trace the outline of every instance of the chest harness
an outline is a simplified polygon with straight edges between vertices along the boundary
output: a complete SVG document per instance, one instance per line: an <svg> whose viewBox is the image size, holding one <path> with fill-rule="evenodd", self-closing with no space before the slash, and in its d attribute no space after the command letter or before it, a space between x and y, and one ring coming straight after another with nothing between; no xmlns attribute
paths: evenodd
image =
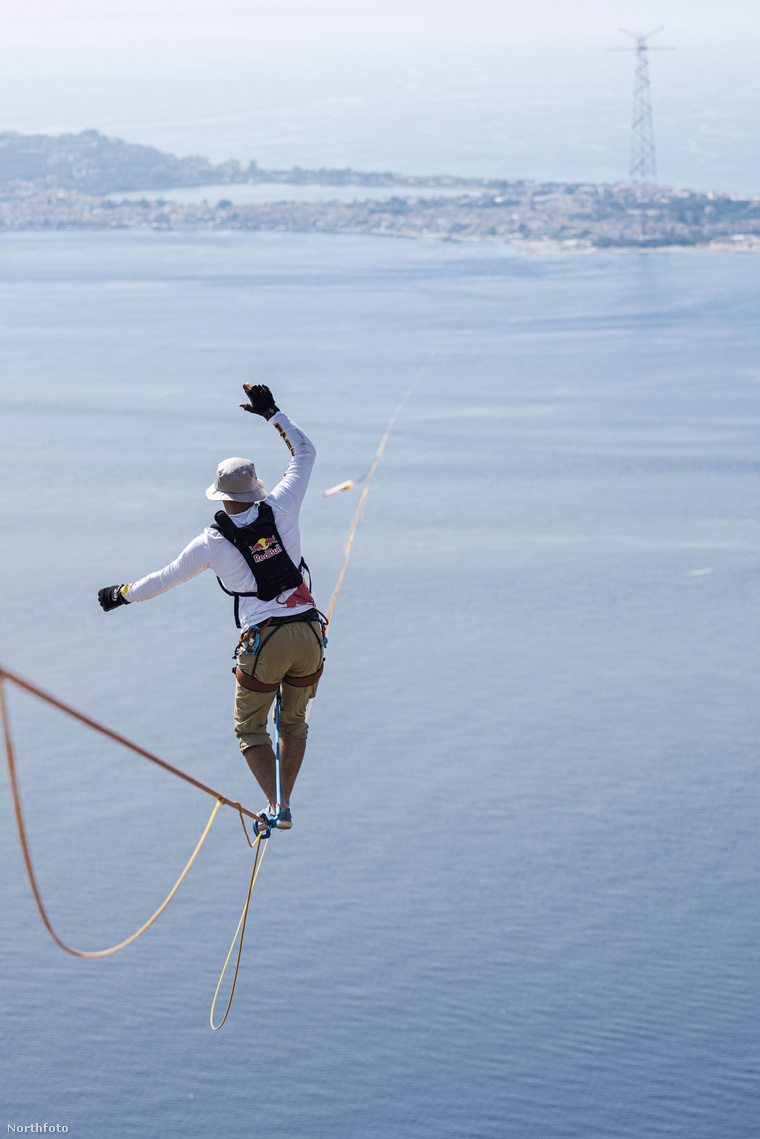
<svg viewBox="0 0 760 1139"><path fill-rule="evenodd" d="M234 614L237 628L241 628L239 613L239 597L257 597L263 601L274 600L285 590L296 589L285 605L313 602L310 591L311 580L308 567L302 557L298 567L287 553L275 523L273 509L264 501L260 501L256 520L243 527L237 527L223 510L215 514L213 529L221 533L240 553L254 576L257 588L249 592L237 592L228 590L217 576L218 584L226 594L234 598ZM241 652L253 658L253 673L262 648L273 635L279 625L299 621L307 621L319 644L324 648L327 642L323 626L319 635L313 625L322 623L321 614L314 608L304 614L271 618L241 633L240 642L235 652L236 659ZM266 684L236 667L235 674L238 682L250 690L262 692L275 692L280 683ZM302 677L284 676L284 682L298 687L314 684L321 676L324 666L324 654L319 669L313 674ZM259 631L274 626L262 642ZM309 577L308 589L303 574L304 570Z"/></svg>

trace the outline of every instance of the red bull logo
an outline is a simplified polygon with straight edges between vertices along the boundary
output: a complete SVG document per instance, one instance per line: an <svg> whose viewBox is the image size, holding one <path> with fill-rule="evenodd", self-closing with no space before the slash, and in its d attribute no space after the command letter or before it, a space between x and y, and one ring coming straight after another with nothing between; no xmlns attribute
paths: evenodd
<svg viewBox="0 0 760 1139"><path fill-rule="evenodd" d="M270 548L276 544L276 539L273 537L261 537L251 548L251 552L263 552Z"/></svg>
<svg viewBox="0 0 760 1139"><path fill-rule="evenodd" d="M258 563L274 556L277 554L282 553L282 549L275 537L262 537L255 542L250 548L254 561Z"/></svg>

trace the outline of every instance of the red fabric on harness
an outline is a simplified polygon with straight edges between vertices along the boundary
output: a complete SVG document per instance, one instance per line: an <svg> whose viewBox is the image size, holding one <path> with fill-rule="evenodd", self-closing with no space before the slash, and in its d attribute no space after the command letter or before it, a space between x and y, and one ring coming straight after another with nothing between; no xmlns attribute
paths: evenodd
<svg viewBox="0 0 760 1139"><path fill-rule="evenodd" d="M277 603L287 608L294 608L299 605L308 604L315 607L315 603L305 583L303 581L283 603L277 599Z"/></svg>

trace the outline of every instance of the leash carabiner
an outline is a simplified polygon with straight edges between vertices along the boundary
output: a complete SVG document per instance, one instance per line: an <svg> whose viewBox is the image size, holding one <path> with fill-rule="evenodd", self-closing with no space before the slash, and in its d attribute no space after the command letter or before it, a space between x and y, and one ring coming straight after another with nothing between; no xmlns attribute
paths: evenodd
<svg viewBox="0 0 760 1139"><path fill-rule="evenodd" d="M239 647L238 651L250 656L255 655L260 645L260 630L259 626L250 626L241 633ZM251 632L255 634L253 638L250 637Z"/></svg>

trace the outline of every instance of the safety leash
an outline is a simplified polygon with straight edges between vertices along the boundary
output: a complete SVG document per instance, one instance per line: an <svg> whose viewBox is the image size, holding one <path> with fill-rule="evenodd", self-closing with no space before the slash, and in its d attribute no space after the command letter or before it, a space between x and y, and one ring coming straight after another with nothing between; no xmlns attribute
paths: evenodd
<svg viewBox="0 0 760 1139"><path fill-rule="evenodd" d="M282 707L282 692L281 687L278 687L275 699L275 713L274 717L276 746L275 751L276 798L276 811L278 818L282 803L281 780L280 743L280 714Z"/></svg>

